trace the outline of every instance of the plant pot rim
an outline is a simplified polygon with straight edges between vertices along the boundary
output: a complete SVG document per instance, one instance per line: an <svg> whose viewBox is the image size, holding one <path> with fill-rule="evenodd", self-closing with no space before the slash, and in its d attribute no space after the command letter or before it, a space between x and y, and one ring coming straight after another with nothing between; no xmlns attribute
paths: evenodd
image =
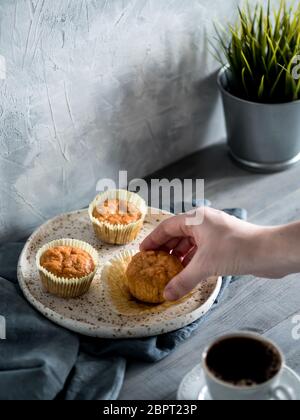
<svg viewBox="0 0 300 420"><path fill-rule="evenodd" d="M244 99L237 96L231 93L223 86L222 79L223 74L230 70L230 65L228 64L221 68L218 74L217 80L219 88L225 95L246 104L255 106L270 107L288 106L300 104L300 100L290 101L288 102L272 103L256 102Z"/></svg>

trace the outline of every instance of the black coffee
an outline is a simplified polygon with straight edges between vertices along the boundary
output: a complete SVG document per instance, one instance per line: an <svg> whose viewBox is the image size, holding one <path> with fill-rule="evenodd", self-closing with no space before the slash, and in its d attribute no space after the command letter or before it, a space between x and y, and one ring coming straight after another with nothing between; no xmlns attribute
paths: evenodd
<svg viewBox="0 0 300 420"><path fill-rule="evenodd" d="M281 367L281 356L275 347L265 342L254 338L234 337L222 339L211 347L207 356L206 363L208 368L214 376L221 380L237 386L252 386L262 384L273 378L279 371Z"/></svg>

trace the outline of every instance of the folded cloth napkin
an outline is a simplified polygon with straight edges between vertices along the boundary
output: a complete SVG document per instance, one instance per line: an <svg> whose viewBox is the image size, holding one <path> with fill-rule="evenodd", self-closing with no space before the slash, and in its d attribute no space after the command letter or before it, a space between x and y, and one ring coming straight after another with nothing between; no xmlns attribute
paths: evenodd
<svg viewBox="0 0 300 420"><path fill-rule="evenodd" d="M50 322L29 305L23 296L17 284L16 266L18 258L24 244L20 243L10 243L0 247L0 328L4 329L4 318L6 322L6 340L0 339L0 400L33 400L37 399L48 400L54 399L75 400L112 400L117 399L123 383L127 359L154 362L161 360L175 350L179 344L191 336L199 327L205 320L209 314L190 325L177 331L159 336L142 339L109 340L105 339L93 339L77 335ZM230 283L235 279L228 277L223 279L222 289L214 307L218 304L224 292ZM246 219L246 211L239 209L233 209L226 212L239 218Z"/></svg>

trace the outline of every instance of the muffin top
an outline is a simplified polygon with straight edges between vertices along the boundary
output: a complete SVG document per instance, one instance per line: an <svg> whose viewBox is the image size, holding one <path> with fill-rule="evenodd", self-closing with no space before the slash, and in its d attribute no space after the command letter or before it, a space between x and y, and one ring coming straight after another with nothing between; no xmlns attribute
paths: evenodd
<svg viewBox="0 0 300 420"><path fill-rule="evenodd" d="M68 246L58 246L49 249L42 254L40 261L40 265L49 272L53 274L58 277L61 277L69 279L74 278L81 278L87 276L92 273L95 269L95 264L90 254L83 250L79 248Z"/></svg>
<svg viewBox="0 0 300 420"><path fill-rule="evenodd" d="M107 222L113 225L126 225L138 221L142 215L138 208L135 205L124 200L112 199L107 199L107 200L99 204L95 208L93 212L93 217L97 219L101 222Z"/></svg>
<svg viewBox="0 0 300 420"><path fill-rule="evenodd" d="M143 302L159 304L165 301L163 294L166 286L171 280L183 270L183 266L178 258L163 251L147 251L145 252L141 252L135 255L128 266L126 274L127 280L127 285L132 295L137 299Z"/></svg>

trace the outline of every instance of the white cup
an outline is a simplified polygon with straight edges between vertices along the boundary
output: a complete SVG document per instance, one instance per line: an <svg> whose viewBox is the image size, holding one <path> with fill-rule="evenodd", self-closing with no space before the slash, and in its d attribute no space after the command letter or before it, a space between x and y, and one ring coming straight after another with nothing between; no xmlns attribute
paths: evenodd
<svg viewBox="0 0 300 420"><path fill-rule="evenodd" d="M213 400L294 400L293 391L280 384L280 380L285 363L283 354L273 342L257 334L251 333L236 333L221 337L205 350L203 355L202 366L204 371L206 382L210 395ZM264 383L257 385L235 385L220 379L210 370L207 363L207 359L212 348L217 344L226 340L234 339L235 338L243 338L257 340L273 348L278 355L280 362L280 369L273 377ZM226 364L226 360L224 360L224 364Z"/></svg>

